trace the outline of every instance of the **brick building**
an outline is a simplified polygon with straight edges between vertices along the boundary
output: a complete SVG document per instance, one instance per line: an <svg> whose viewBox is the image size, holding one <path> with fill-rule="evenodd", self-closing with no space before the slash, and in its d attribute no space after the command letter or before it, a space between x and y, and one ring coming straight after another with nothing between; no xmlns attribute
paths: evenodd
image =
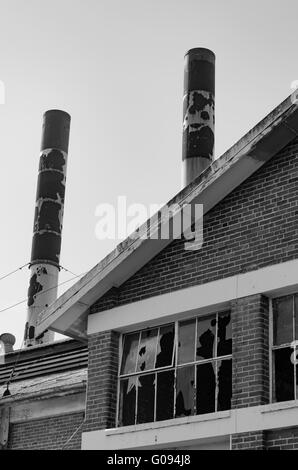
<svg viewBox="0 0 298 470"><path fill-rule="evenodd" d="M48 329L73 337L76 345L88 341L88 372L85 407L70 408L60 432L72 448L99 449L298 449L297 369L295 344L298 334L298 108L290 96L222 156L213 162L169 202L158 219L152 218L97 265L42 313L38 318L37 335ZM167 224L181 214L165 210L174 205L182 210L185 205L193 208L198 204L203 204L203 246L198 250L185 249L186 238L142 237L152 229L159 234ZM25 429L31 431L35 446L44 447L48 445L39 434L40 425L61 427L61 410L58 406L56 417L35 415L20 423L15 410L7 446L17 446ZM0 410L4 414L12 397L0 399ZM191 221L192 229L198 221L194 217ZM81 374L77 370L72 372L74 377Z"/></svg>

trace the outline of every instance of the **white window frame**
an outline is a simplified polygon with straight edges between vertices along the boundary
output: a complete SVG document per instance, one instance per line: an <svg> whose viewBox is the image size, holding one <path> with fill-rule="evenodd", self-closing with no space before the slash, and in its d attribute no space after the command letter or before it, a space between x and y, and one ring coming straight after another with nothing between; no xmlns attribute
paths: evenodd
<svg viewBox="0 0 298 470"><path fill-rule="evenodd" d="M296 378L297 372L295 363L293 364L294 370L294 397L292 400L282 401L277 401L276 398L275 374L274 357L274 351L288 347L291 347L291 343L286 343L278 346L274 346L274 331L273 324L274 326L273 309L273 303L276 299L280 299L284 297L293 296L293 331L295 331L295 311L294 313L295 305L295 295L298 295L298 292L284 292L282 295L280 294L270 298L269 301L269 378L270 382L269 387L269 397L270 403L283 403L297 401L298 397L297 387L295 386L296 382ZM297 349L293 347L293 352L297 351Z"/></svg>
<svg viewBox="0 0 298 470"><path fill-rule="evenodd" d="M177 370L184 367L191 366L195 367L194 382L194 396L195 398L197 387L197 378L196 367L197 365L209 363L214 364L214 369L216 381L215 390L215 409L213 413L218 413L218 400L217 396L218 392L218 361L232 360L232 353L224 356L217 356L217 343L218 327L216 327L216 335L215 339L216 351L216 356L206 359L194 360L194 361L181 364L178 364L178 327L179 323L189 320L195 320L195 344L197 344L197 332L198 321L213 316L216 318L216 323L218 326L218 320L219 316L227 315L227 314L231 315L231 310L229 309L222 310L201 315L193 315L189 317L174 321L158 324L135 330L127 331L120 335L119 346L119 361L117 383L117 402L116 423L116 427L126 427L130 425L119 425L120 399L120 380L134 376L145 375L155 373L155 380L159 372L174 370L174 385L173 389L174 397L174 401L173 418L169 419L181 419L181 417L175 417L176 413L176 382ZM121 370L124 342L124 336L135 333L139 333L139 342L141 337L140 332L155 328L159 329L172 324L174 325L174 342L172 356L172 361L171 365L144 371L137 371L127 374L120 374ZM155 386L154 421L151 423L157 423L162 421L156 421L156 383ZM137 412L135 411L135 422L132 426L138 426L142 423L136 423L137 416ZM194 397L194 416L201 416L196 414L196 401ZM136 395L136 399L135 410L137 409L137 392Z"/></svg>

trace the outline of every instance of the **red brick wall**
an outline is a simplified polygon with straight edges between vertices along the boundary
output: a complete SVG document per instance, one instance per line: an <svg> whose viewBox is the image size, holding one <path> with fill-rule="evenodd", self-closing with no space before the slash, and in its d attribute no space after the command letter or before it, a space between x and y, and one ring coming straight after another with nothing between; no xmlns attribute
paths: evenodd
<svg viewBox="0 0 298 470"><path fill-rule="evenodd" d="M298 139L279 153L217 205L204 217L204 240L203 249L196 251L184 250L184 240L176 240L160 253L118 289L114 288L91 308L91 313L116 306L187 287L208 282L262 267L298 258L298 228L297 224L298 206Z"/></svg>
<svg viewBox="0 0 298 470"><path fill-rule="evenodd" d="M81 439L82 427L70 441L65 447L65 445L68 440L79 427L84 419L84 413L73 413L60 416L23 422L10 425L9 432L8 449L37 450L60 450L63 448L81 450Z"/></svg>
<svg viewBox="0 0 298 470"><path fill-rule="evenodd" d="M269 299L262 295L255 295L232 301L231 311L232 325L233 370L232 373L232 408L237 408L261 405L269 403L270 383L269 378Z"/></svg>
<svg viewBox="0 0 298 470"><path fill-rule="evenodd" d="M268 450L298 450L298 427L293 428L268 431L266 434L266 446Z"/></svg>
<svg viewBox="0 0 298 470"><path fill-rule="evenodd" d="M283 429L246 433L242 433L232 437L232 446L233 450L298 450L298 427L293 428Z"/></svg>
<svg viewBox="0 0 298 470"><path fill-rule="evenodd" d="M232 436L232 450L265 450L266 444L265 439L265 435L263 431L257 432L250 432L238 434Z"/></svg>
<svg viewBox="0 0 298 470"><path fill-rule="evenodd" d="M86 412L86 423L84 427L84 431L88 431L107 428L115 427L116 421L117 395L118 362L119 354L119 334L111 331L90 335L89 340L88 371L87 399Z"/></svg>

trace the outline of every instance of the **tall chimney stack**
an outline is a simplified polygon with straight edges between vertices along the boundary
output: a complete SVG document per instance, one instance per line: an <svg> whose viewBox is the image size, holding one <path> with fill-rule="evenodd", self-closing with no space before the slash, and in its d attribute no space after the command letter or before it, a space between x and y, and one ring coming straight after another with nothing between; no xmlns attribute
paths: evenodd
<svg viewBox="0 0 298 470"><path fill-rule="evenodd" d="M210 165L214 157L214 131L215 109L214 101L215 95L215 55L211 50L203 48L195 48L188 51L185 56L184 83L183 114L183 142L182 165L182 187L185 187Z"/></svg>
<svg viewBox="0 0 298 470"><path fill-rule="evenodd" d="M28 298L27 321L25 327L24 343L25 347L52 342L55 334L49 331L44 332L41 336L36 337L35 332L38 314L57 299L57 286L58 282L63 214L68 150L71 115L63 111L57 110L48 110L43 117L43 126L36 199L33 234L30 269L30 282L28 292Z"/></svg>

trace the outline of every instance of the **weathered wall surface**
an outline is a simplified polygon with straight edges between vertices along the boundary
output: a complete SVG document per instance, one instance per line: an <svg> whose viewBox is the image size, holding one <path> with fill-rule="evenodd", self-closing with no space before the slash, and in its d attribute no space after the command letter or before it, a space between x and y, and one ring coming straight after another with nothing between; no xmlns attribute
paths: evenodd
<svg viewBox="0 0 298 470"><path fill-rule="evenodd" d="M279 429L275 430L246 433L239 434L233 438L233 449L236 450L298 450L298 427L293 427L295 428Z"/></svg>
<svg viewBox="0 0 298 470"><path fill-rule="evenodd" d="M80 429L72 439L65 445L72 435L80 426L84 419L84 413L74 413L70 414L37 420L27 421L10 425L8 445L8 449L52 450L73 449L79 450L81 447L81 434L82 430Z"/></svg>

